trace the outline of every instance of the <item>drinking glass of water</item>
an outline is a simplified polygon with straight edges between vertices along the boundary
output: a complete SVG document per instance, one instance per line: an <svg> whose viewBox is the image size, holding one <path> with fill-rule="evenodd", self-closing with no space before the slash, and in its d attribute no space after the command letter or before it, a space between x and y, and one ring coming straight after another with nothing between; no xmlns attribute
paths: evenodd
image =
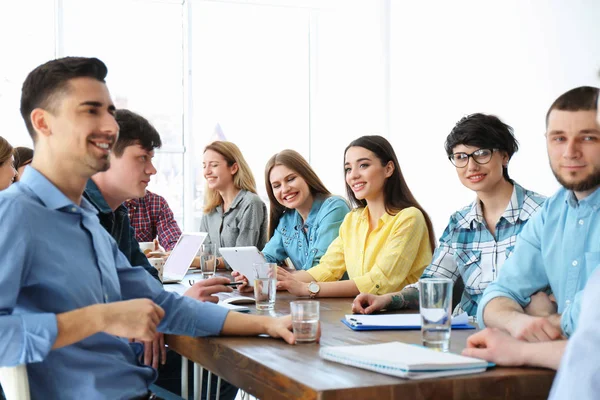
<svg viewBox="0 0 600 400"><path fill-rule="evenodd" d="M420 311L422 322L421 326L423 346L444 352L449 350L451 330L451 318L452 296L453 280L444 278L427 278L419 280L419 289Z"/></svg>
<svg viewBox="0 0 600 400"><path fill-rule="evenodd" d="M320 314L320 305L319 301L309 300L311 301L292 301L290 304L292 319L292 324L294 336L297 343L308 343L316 341L318 327Z"/></svg>
<svg viewBox="0 0 600 400"><path fill-rule="evenodd" d="M216 265L216 254L217 250L216 248L216 244L202 244L200 250L200 264L203 278L207 279L212 277L215 275Z"/></svg>
<svg viewBox="0 0 600 400"><path fill-rule="evenodd" d="M273 263L253 263L254 273L254 292L256 303L256 310L273 310L276 298L277 272L277 264Z"/></svg>

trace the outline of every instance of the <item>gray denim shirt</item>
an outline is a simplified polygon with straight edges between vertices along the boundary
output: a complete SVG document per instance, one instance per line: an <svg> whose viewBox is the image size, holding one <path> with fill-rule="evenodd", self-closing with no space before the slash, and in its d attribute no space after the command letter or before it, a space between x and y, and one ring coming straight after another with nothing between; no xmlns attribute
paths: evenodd
<svg viewBox="0 0 600 400"><path fill-rule="evenodd" d="M255 246L260 250L262 250L267 241L267 211L265 203L261 200L259 196L251 192L241 190L236 196L228 210L224 214L222 205L217 206L212 212L203 215L200 226L200 232L208 232L208 236L205 240L205 244L212 243L217 244L217 248L224 247Z"/></svg>

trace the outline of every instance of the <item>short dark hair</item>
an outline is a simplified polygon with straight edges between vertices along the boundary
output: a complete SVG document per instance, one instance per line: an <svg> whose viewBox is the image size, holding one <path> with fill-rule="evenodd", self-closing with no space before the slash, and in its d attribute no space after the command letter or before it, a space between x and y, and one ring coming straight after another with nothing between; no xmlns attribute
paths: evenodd
<svg viewBox="0 0 600 400"><path fill-rule="evenodd" d="M68 83L71 79L82 77L88 77L93 78L101 82L105 82L105 78L107 74L107 67L102 61L96 58L72 57L67 57L49 61L37 67L29 73L23 84L22 89L20 111L30 135L35 143L36 137L36 133L32 125L30 117L31 112L37 108L42 108L54 112L55 102L60 95L65 93L69 90Z"/></svg>
<svg viewBox="0 0 600 400"><path fill-rule="evenodd" d="M127 147L134 145L139 145L147 151L151 151L162 146L162 144L159 133L147 119L127 109L120 109L115 111L115 118L119 126L119 134L118 139L111 152L117 157L121 157Z"/></svg>
<svg viewBox="0 0 600 400"><path fill-rule="evenodd" d="M512 127L504 123L496 116L479 113L475 113L464 117L457 122L455 126L447 137L445 143L445 150L448 156L453 155L453 149L459 145L464 145L482 148L493 149L497 149L507 154L510 159L518 150L518 142L514 136L514 131ZM503 167L503 176L507 181L511 181L508 172L508 167Z"/></svg>
<svg viewBox="0 0 600 400"><path fill-rule="evenodd" d="M409 188L404 178L395 152L389 141L384 137L377 135L366 135L352 141L346 148L344 152L344 164L346 154L349 148L354 147L362 147L372 152L380 161L382 166L386 166L391 161L394 165L395 169L391 176L385 180L383 191L384 193L384 203L386 212L392 215L394 215L406 208L414 207L420 210L424 217L427 227L431 250L434 251L436 241L432 223L429 216L416 200ZM350 186L346 182L346 188L347 196L353 206L360 208L365 207L368 203L363 199L357 199Z"/></svg>
<svg viewBox="0 0 600 400"><path fill-rule="evenodd" d="M22 166L27 165L32 162L34 151L27 147L16 147L13 151L15 163L14 164L14 168L18 170Z"/></svg>
<svg viewBox="0 0 600 400"><path fill-rule="evenodd" d="M597 105L599 93L599 89L596 87L586 86L582 86L570 90L558 97L551 105L546 115L546 125L547 127L550 113L554 110L571 111L588 111L597 110Z"/></svg>

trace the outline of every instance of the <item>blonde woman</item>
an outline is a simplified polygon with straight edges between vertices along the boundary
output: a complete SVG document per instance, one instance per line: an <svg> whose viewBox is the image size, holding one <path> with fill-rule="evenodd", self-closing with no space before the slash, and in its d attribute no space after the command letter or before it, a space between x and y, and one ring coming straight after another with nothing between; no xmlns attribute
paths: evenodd
<svg viewBox="0 0 600 400"><path fill-rule="evenodd" d="M208 232L208 236L204 243L213 243L220 247L255 246L262 251L267 239L266 205L256 193L256 184L252 173L240 150L234 143L225 141L216 141L205 147L203 158L203 173L206 180L205 202L204 213L200 227L201 232ZM223 258L219 257L217 266L224 266Z"/></svg>
<svg viewBox="0 0 600 400"><path fill-rule="evenodd" d="M17 173L14 167L13 147L2 137L0 135L0 190L3 190L9 187L13 182Z"/></svg>

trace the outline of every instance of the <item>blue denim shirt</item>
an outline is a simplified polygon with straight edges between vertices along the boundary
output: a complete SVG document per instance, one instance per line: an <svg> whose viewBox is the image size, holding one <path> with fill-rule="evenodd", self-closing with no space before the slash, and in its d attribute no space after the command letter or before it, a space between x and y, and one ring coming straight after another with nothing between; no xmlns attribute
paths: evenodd
<svg viewBox="0 0 600 400"><path fill-rule="evenodd" d="M75 204L47 179L32 167L28 167L21 180L0 193L0 254L5 255L0 270L0 367L26 364L32 399L130 399L147 393L149 384L156 378L156 371L150 367L142 365L137 360L143 345L136 343L130 344L127 339L100 332L71 345L52 350L58 331L56 315L88 306L138 298L149 298L165 310L165 316L158 327L160 332L194 336L218 335L221 330L228 310L217 305L201 302L164 291L161 285L142 268L131 266L112 238L100 224L95 208L84 198L80 204Z"/></svg>
<svg viewBox="0 0 600 400"><path fill-rule="evenodd" d="M136 265L141 266L152 275L155 279L159 280L157 269L151 266L146 257L140 249L139 245L135 237L135 233L130 223L127 208L122 204L113 212L105 200L100 190L93 180L89 178L83 195L98 211L98 216L100 223L113 238L117 243L119 249L125 256L131 265Z"/></svg>
<svg viewBox="0 0 600 400"><path fill-rule="evenodd" d="M317 265L331 243L339 234L339 228L350 208L343 198L336 196L331 196L327 198L315 198L313 204L306 221L302 221L300 214L295 210L288 210L283 214L273 235L262 251L267 261L279 263L289 257L297 270L307 270Z"/></svg>
<svg viewBox="0 0 600 400"><path fill-rule="evenodd" d="M543 206L524 227L518 238L512 255L505 263L496 281L490 283L485 290L479 306L477 316L479 324L483 327L484 323L482 316L487 303L497 297L506 297L512 299L524 308L529 304L531 295L549 286L557 301L558 311L561 315L561 328L568 337L575 331L579 318L583 290L589 278L600 263L600 188L578 202L573 192L563 188L545 202Z"/></svg>

